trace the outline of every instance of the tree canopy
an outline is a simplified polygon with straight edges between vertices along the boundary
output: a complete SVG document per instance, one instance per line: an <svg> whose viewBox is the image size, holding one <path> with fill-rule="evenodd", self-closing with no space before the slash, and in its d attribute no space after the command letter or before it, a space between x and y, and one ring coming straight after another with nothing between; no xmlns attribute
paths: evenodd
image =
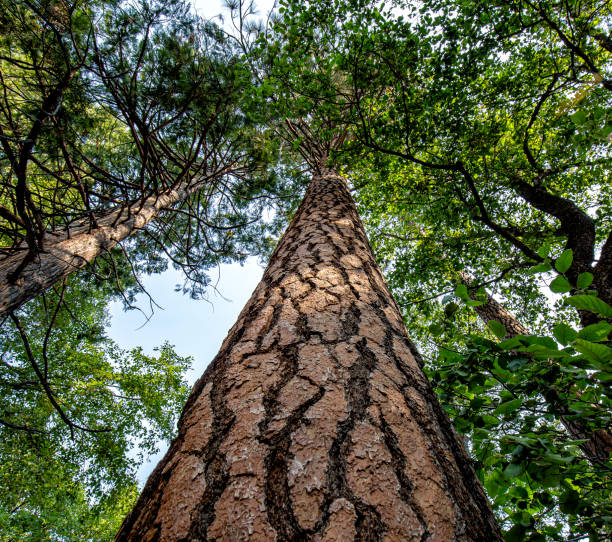
<svg viewBox="0 0 612 542"><path fill-rule="evenodd" d="M4 539L69 540L111 538L136 493L136 471L144 458L156 452L160 442L171 438L188 389L184 376L191 359L178 356L168 344L161 344L153 357L138 349L123 351L104 335L109 294L81 277L72 280L28 304L14 318L13 327L5 326L0 342L2 357L0 428L0 455L2 459L0 471L0 524Z"/></svg>
<svg viewBox="0 0 612 542"><path fill-rule="evenodd" d="M284 0L267 25L254 23L250 3L228 2L234 35L196 18L180 3L7 4L6 17L12 18L0 41L3 95L0 212L3 258L20 258L11 281L50 244L45 237L96 229L109 215L117 222L185 182L189 194L92 262L93 284L82 274L14 313L12 333L3 343L7 363L4 401L24 401L20 414L4 412L4 428L33 448L44 445L68 471L71 467L53 433L111 425L118 401L109 389L136 378L134 391L156 430L146 436L129 423L140 411L121 408L123 436L143 441L169 435L172 418L157 396L147 396L146 378L161 378L165 362L176 379L161 386L176 391L172 409L179 406L180 372L186 363L164 346L156 358L123 352L78 326L81 318L100 328L104 303L120 289L138 289L137 275L162 269L169 260L186 271L192 293L202 293L210 264L270 250L268 239L289 216L304 185L303 171L327 163L347 174L375 251L443 403L470 452L509 540L604 540L611 535L612 367L612 183L610 178L612 123L612 18L607 2L530 0L394 2ZM86 455L96 475L70 474L84 495L106 476L116 476L95 449L106 433L88 433ZM61 383L35 377L36 366L59 364L61 344L75 352ZM118 510L134 486L111 484L117 497L107 509ZM43 382L62 389L65 403L56 408ZM119 436L113 469L128 468ZM265 207L276 209L273 223L257 221ZM56 425L42 437L37 432L51 415ZM77 299L85 287L95 293L88 304ZM87 502L74 498L71 505L92 511ZM31 497L16 497L8 512ZM89 385L100 392L84 398Z"/></svg>
<svg viewBox="0 0 612 542"><path fill-rule="evenodd" d="M240 108L241 98L249 89L250 78L221 29L192 15L183 2L49 3L7 1L3 5L2 77L3 91L0 113L2 147L0 201L2 257L0 283L1 315L6 314L75 270L88 264L96 274L102 261L111 261L110 280L116 279L114 249L119 242L124 256L137 271L152 272L170 262L184 269L192 292L197 296L206 280L205 269L229 258L240 256L259 234L257 226L247 227L261 214L261 203L252 197L256 189L268 180L256 127Z"/></svg>

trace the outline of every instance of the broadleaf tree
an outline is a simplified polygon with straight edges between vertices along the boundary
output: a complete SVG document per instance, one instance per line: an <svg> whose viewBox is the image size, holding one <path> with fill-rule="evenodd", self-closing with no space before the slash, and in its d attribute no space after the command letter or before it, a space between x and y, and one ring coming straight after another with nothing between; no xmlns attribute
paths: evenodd
<svg viewBox="0 0 612 542"><path fill-rule="evenodd" d="M28 304L18 312L13 325L5 325L0 342L1 363L0 388L2 403L0 410L0 523L3 540L27 539L38 540L109 540L137 495L137 470L143 460L156 452L161 442L172 436L179 412L188 390L185 375L191 360L177 355L171 346L161 344L153 355L146 355L142 349L123 351L105 336L109 295L103 288L93 289L87 278L75 278Z"/></svg>

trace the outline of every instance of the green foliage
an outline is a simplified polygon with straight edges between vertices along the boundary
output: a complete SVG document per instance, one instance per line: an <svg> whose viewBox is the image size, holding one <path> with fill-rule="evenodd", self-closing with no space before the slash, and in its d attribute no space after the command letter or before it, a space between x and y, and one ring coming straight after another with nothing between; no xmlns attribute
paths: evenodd
<svg viewBox="0 0 612 542"><path fill-rule="evenodd" d="M568 271L572 263L573 257L573 253L572 249L566 249L555 261L555 269L560 273L564 273Z"/></svg>
<svg viewBox="0 0 612 542"><path fill-rule="evenodd" d="M582 290L588 288L593 281L594 277L592 273L586 272L584 273L579 274L577 281L577 288Z"/></svg>
<svg viewBox="0 0 612 542"><path fill-rule="evenodd" d="M130 205L134 207L178 187L189 188L189 194L154 222L133 230L119 252L111 251L92 265L97 278L115 279L117 274L148 273L163 270L169 262L185 271L185 291L195 297L203 296L210 281L206 271L222 262L244 260L247 254L261 250L268 229L259 219L274 197L285 195L270 164L275 164L277 144L250 113L247 103L254 87L251 73L234 44L216 25L198 18L183 0L158 1L68 2L57 4L3 0L0 12L0 134L2 141L0 148L0 245L3 257L13 255L33 258L41 249L42 239L59 240L72 228L71 234L96 227L110 213ZM137 279L127 283L127 297L139 289Z"/></svg>
<svg viewBox="0 0 612 542"><path fill-rule="evenodd" d="M110 540L137 496L136 471L144 459L157 452L160 442L171 440L188 388L184 377L191 360L177 355L169 345L163 345L151 356L138 349L124 352L103 335L109 295L90 287L87 280L76 277L66 287L27 304L19 313L19 320L31 348L32 358L27 355L21 335L6 321L0 342L3 371L0 377L0 393L3 399L0 414L0 531L5 540ZM73 426L69 427L50 402L41 380L33 369L33 363L37 364L62 411Z"/></svg>
<svg viewBox="0 0 612 542"><path fill-rule="evenodd" d="M7 3L20 31L6 30L1 43L6 78L5 112L15 105L14 120L3 123L4 141L23 141L21 130L41 111L44 89L59 86L67 64L78 68L53 122L45 125L27 174L37 201L25 215L35 222L37 208L45 224L87 217L86 207L61 147L63 133L98 210L160 187L155 183L218 164L228 155L244 165L230 179L223 173L203 196L195 197L93 266L98 277L114 276L120 286L136 286L128 270L131 261L138 273L160 270L170 261L187 271L187 292L200 296L207 283L205 267L256 251L266 253L304 186L304 169L332 165L349 176L376 253L414 337L420 342L440 398L466 441L508 540L604 539L610 536L610 463L587 461L588 436L610 427L610 322L612 311L608 274L612 202L610 175L610 53L598 38L609 27L610 7L594 1L570 4L468 0L420 2L312 1L284 0L271 29L251 27L233 42L212 25L200 26L180 2L90 4L76 8L70 18L72 35L46 7L33 15L19 3ZM184 390L181 375L187 364L165 347L153 358L138 350L124 354L103 339L100 306L87 306L87 297L65 293L77 320L60 311L48 340L49 318L51 305L39 300L21 316L39 365L49 364L49 380L68 418L87 428L115 430L85 433L74 441L37 381L20 338L14 332L1 340L9 368L0 381L5 402L0 483L5 486L0 515L12 537L71 538L79 516L81 538L97 539L93 525L110 534L133 495L133 465L124 455L136 439L145 453L154 451L156 438L168 438ZM481 323L473 312L487 303L484 289L456 283L463 272L490 288L533 334L515 336L498 320ZM31 229L9 219L0 231L4 246L19 247ZM270 196L280 208L270 227L253 224ZM1 156L6 181L0 204L13 208L11 161ZM100 58L84 46L94 16ZM22 66L45 66L43 85ZM48 203L59 200L72 210L66 215ZM19 472L55 487L26 483ZM39 19L57 31L39 33ZM581 427L580 439L566 428L573 424ZM96 296L113 289L96 284ZM192 147L203 130L207 141ZM210 151L204 162L190 159ZM83 53L97 69L80 61ZM550 300L549 289L563 300ZM232 15L242 17L242 3ZM19 446L29 451L16 457Z"/></svg>
<svg viewBox="0 0 612 542"><path fill-rule="evenodd" d="M87 489L79 480L78 466L53 453L52 447L42 439L30 438L21 434L10 439L2 438L0 445L3 462L0 468L0 486L4 495L0 499L0 540L8 542L15 540L55 541L59 540L100 542L112 540L120 524L133 505L138 495L138 487L133 479L127 480L115 489L109 489L100 498L92 498Z"/></svg>
<svg viewBox="0 0 612 542"><path fill-rule="evenodd" d="M33 256L56 239L95 229L112 211L141 204L177 187L189 187L190 195L96 259L87 269L88 275L76 277L22 307L15 318L3 322L0 349L3 365L0 377L0 540L110 540L137 495L135 475L139 465L174 434L176 422L187 392L184 375L190 363L165 343L149 355L142 349L123 351L104 336L106 303L120 296L130 309L140 288L139 275L164 271L169 262L186 273L182 290L194 297L204 296L209 285L208 268L228 261L242 261L251 253L267 254L273 247L273 238L291 209L304 178L294 164L279 162L277 137L262 125L261 105L250 98L257 86L237 44L212 23L199 19L184 1L32 2L2 0L0 8L0 258ZM281 211L266 222L260 220L264 210L276 207Z"/></svg>
<svg viewBox="0 0 612 542"><path fill-rule="evenodd" d="M554 326L553 330L553 334L555 338L559 343L563 345L567 345L576 339L577 335L576 331L570 326L564 323L559 323Z"/></svg>
<svg viewBox="0 0 612 542"><path fill-rule="evenodd" d="M610 493L612 460L592 464L580 446L590 446L588 435L609 429L612 419L612 394L608 383L612 380L612 350L607 345L612 327L605 319L577 331L566 323L560 322L551 327L555 341L548 336L519 335L497 343L470 334L459 352L441 349L430 370L430 375L442 400L459 431L469 439L478 475L483 482L506 531L506 540L563 540L584 535L596 540L605 540L612 532ZM506 329L492 320L489 324L497 338L503 338ZM569 437L564 433L570 426L584 434ZM589 306L600 306L589 299Z"/></svg>
<svg viewBox="0 0 612 542"><path fill-rule="evenodd" d="M566 293L570 291L572 287L567 278L563 276L557 276L551 281L550 286L551 291L555 293Z"/></svg>
<svg viewBox="0 0 612 542"><path fill-rule="evenodd" d="M566 303L574 307L579 310L589 311L605 318L612 318L612 307L602 300L595 296L589 295L577 295L570 298L566 299Z"/></svg>
<svg viewBox="0 0 612 542"><path fill-rule="evenodd" d="M502 339L505 337L506 333L506 329L504 325L499 322L495 320L489 320L488 324L491 329L493 333L497 338Z"/></svg>

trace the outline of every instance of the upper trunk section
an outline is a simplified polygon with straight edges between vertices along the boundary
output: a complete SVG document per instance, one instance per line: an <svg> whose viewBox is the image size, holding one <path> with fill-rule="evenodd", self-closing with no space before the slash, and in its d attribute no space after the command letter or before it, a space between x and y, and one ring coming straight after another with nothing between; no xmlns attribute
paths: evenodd
<svg viewBox="0 0 612 542"><path fill-rule="evenodd" d="M315 176L297 213L278 246L261 281L222 346L221 351L193 389L179 424L179 434L149 479L133 512L126 519L116 540L387 541L498 541L502 537L470 462L421 369L417 353L407 335L400 313L378 268L344 180L334 174Z"/></svg>
<svg viewBox="0 0 612 542"><path fill-rule="evenodd" d="M0 320L8 314L62 280L74 271L81 269L121 241L132 235L156 218L162 211L183 200L200 187L200 183L190 186L186 183L157 195L152 195L137 202L129 207L120 206L110 212L106 216L97 218L98 227L92 228L87 221L72 228L67 232L47 232L43 238L43 249L32 259L23 254L14 254L0 261ZM18 272L17 278L12 276Z"/></svg>

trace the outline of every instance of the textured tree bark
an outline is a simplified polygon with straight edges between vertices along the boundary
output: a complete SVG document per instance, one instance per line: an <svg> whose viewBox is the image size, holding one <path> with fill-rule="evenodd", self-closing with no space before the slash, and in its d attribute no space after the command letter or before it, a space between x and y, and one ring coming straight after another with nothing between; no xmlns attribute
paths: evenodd
<svg viewBox="0 0 612 542"><path fill-rule="evenodd" d="M612 433L602 430L591 432L578 420L573 420L566 418L572 414L559 396L558 390L551 386L543 396L545 400L556 408L561 414L561 421L568 433L573 439L580 440L585 439L589 441L579 446L587 458L593 465L606 463L609 459L612 452ZM473 308L486 325L489 320L494 320L504 325L506 329L505 339L510 339L518 335L531 335L530 331L519 322L514 315L509 312L487 292L485 304ZM460 279L467 286L473 286L474 280L465 273L460 273Z"/></svg>
<svg viewBox="0 0 612 542"><path fill-rule="evenodd" d="M520 323L513 314L508 311L494 298L487 292L485 292L486 297L485 304L473 307L480 318L487 325L490 319L498 322L505 326L506 332L504 339L509 339L519 335L529 335L530 331ZM459 272L459 278L468 288L473 287L475 282L471 276L464 272Z"/></svg>
<svg viewBox="0 0 612 542"><path fill-rule="evenodd" d="M331 173L314 177L298 212L278 246L261 281L224 342L216 358L196 384L180 418L178 436L151 475L134 510L124 521L116 541L243 541L499 541L501 533L463 447L421 369L420 359L407 334L399 311L376 264L344 179Z"/></svg>
<svg viewBox="0 0 612 542"><path fill-rule="evenodd" d="M29 262L20 272L16 280L10 280L11 275L21 266L24 256L20 254L10 256L0 261L0 321L8 314L66 277L71 273L83 267L127 237L133 234L157 217L162 211L183 200L202 186L201 182L190 186L187 182L161 194L153 195L134 204L129 208L119 207L103 217L97 217L98 227L91 229L88 224L73 227L68 234L52 232L45 234L43 241L43 250L35 260Z"/></svg>

